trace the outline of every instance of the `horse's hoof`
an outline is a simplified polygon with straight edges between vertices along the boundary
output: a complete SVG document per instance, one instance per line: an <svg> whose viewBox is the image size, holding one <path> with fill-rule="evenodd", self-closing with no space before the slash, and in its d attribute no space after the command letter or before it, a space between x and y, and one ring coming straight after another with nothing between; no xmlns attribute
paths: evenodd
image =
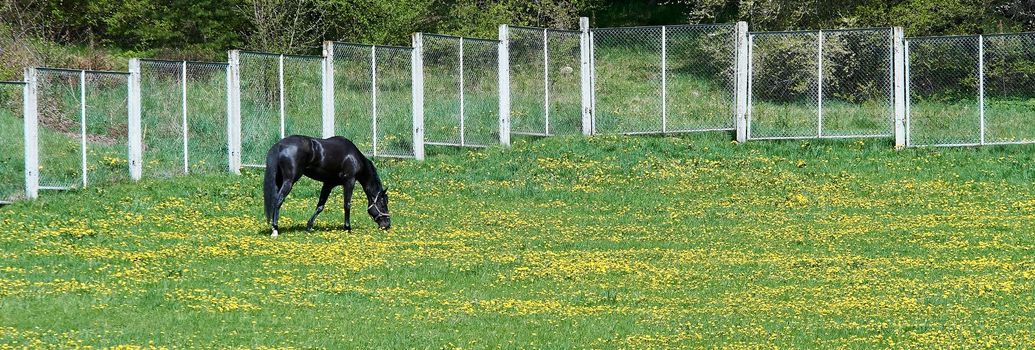
<svg viewBox="0 0 1035 350"><path fill-rule="evenodd" d="M352 229L351 226L345 226L343 229L346 231L351 232Z"/></svg>
<svg viewBox="0 0 1035 350"><path fill-rule="evenodd" d="M273 230L271 236L269 237L273 238L277 238L279 235L278 231L277 230Z"/></svg>

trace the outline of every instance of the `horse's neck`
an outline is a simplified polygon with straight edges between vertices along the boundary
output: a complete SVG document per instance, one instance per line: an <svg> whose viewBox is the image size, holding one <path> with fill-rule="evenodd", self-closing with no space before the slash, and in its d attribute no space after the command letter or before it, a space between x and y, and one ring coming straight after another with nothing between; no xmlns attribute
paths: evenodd
<svg viewBox="0 0 1035 350"><path fill-rule="evenodd" d="M371 163L368 160L363 163L363 170L357 177L357 181L359 181L369 201L372 201L375 196L383 189L379 176Z"/></svg>

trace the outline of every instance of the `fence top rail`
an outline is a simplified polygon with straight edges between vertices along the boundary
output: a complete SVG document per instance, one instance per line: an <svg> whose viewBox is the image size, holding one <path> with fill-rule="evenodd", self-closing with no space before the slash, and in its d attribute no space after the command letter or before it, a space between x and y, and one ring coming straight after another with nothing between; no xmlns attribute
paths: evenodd
<svg viewBox="0 0 1035 350"><path fill-rule="evenodd" d="M348 42L335 41L332 43L336 46L340 45L345 46L368 48L373 47L377 49L387 49L408 50L412 50L412 47L404 46L383 45L369 44L364 44Z"/></svg>
<svg viewBox="0 0 1035 350"><path fill-rule="evenodd" d="M913 37L908 37L904 39L907 41L916 40L920 41L927 40L952 39L976 38L977 38L981 35L950 35L948 36L935 36Z"/></svg>
<svg viewBox="0 0 1035 350"><path fill-rule="evenodd" d="M241 50L237 50L242 54L256 55L265 56L272 56L276 57L283 56L287 58L312 59L323 59L323 56L313 55L284 54L257 51Z"/></svg>
<svg viewBox="0 0 1035 350"><path fill-rule="evenodd" d="M426 37L435 37L447 39L454 39L470 41L477 41L493 43L499 43L499 39L494 39L471 37L466 37L442 34L424 33L420 33Z"/></svg>
<svg viewBox="0 0 1035 350"><path fill-rule="evenodd" d="M756 36L775 35L811 34L816 34L820 32L829 33L859 32L870 31L891 31L893 27L866 27L862 28L848 28L828 29L806 30L776 31L768 31L750 32L747 34Z"/></svg>
<svg viewBox="0 0 1035 350"><path fill-rule="evenodd" d="M988 37L994 37L1015 36L1035 36L1035 32L1012 32L1008 33L999 33L987 34L983 34L983 36Z"/></svg>
<svg viewBox="0 0 1035 350"><path fill-rule="evenodd" d="M543 27L523 26L511 25L507 26L512 29L527 30L533 30L540 31L545 30L549 32L565 33L569 33L578 34L582 32L578 30L563 29L547 28Z"/></svg>
<svg viewBox="0 0 1035 350"><path fill-rule="evenodd" d="M91 74L114 75L125 75L127 76L131 74L128 72L115 71L97 70L76 69L62 68L38 67L35 69L42 71L60 72L71 73L86 73Z"/></svg>
<svg viewBox="0 0 1035 350"><path fill-rule="evenodd" d="M175 63L184 63L196 65L207 65L224 66L228 66L229 64L225 62L213 62L201 61L179 60L152 59L148 58L141 58L140 61L145 62Z"/></svg>
<svg viewBox="0 0 1035 350"><path fill-rule="evenodd" d="M22 85L26 84L25 82L15 81L0 81L0 85Z"/></svg>
<svg viewBox="0 0 1035 350"><path fill-rule="evenodd" d="M734 23L715 23L713 24L683 24L663 25L641 26L615 27L610 27L592 28L591 31L616 31L623 30L646 29L659 29L663 27L672 28L698 28L721 27L733 27L737 25Z"/></svg>

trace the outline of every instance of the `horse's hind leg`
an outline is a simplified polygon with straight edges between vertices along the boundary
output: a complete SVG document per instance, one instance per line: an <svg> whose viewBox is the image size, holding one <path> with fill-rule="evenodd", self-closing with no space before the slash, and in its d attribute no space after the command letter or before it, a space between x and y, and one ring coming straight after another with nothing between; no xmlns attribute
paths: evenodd
<svg viewBox="0 0 1035 350"><path fill-rule="evenodd" d="M321 192L319 200L315 211L309 220L307 224L307 231L312 231L315 221L317 217L324 209L324 207L332 191L336 185L329 183L324 183Z"/></svg>
<svg viewBox="0 0 1035 350"><path fill-rule="evenodd" d="M351 214L351 205L352 197L355 185L355 178L350 178L345 180L344 187L344 229L347 231L351 231L351 222L350 218Z"/></svg>
<svg viewBox="0 0 1035 350"><path fill-rule="evenodd" d="M279 233L279 223L280 209L286 198L289 194L293 186L293 181L286 177L281 185L280 190L277 195L276 202L273 213L272 222L272 226L273 230L271 236L274 238L278 237Z"/></svg>

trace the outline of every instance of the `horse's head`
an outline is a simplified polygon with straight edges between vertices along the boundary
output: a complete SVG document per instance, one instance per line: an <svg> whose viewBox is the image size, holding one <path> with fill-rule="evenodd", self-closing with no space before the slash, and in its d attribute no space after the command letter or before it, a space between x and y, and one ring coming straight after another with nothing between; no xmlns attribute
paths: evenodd
<svg viewBox="0 0 1035 350"><path fill-rule="evenodd" d="M378 192L368 206L368 213L378 225L381 230L388 230L391 225L391 219L389 214L388 203L389 200L387 190L383 190Z"/></svg>

